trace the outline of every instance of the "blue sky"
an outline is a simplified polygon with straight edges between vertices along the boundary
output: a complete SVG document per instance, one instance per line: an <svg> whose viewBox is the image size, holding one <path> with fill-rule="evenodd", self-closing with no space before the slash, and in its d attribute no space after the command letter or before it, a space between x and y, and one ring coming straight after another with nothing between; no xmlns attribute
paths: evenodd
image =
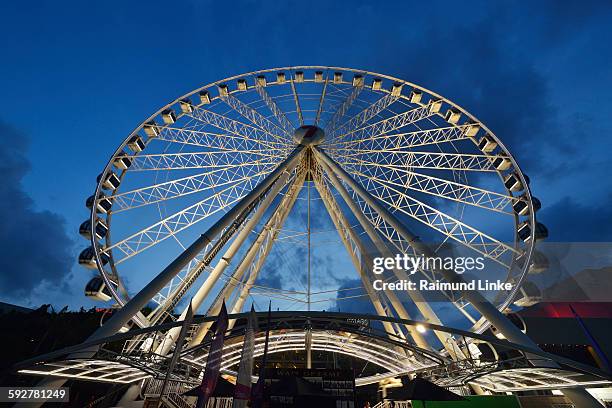
<svg viewBox="0 0 612 408"><path fill-rule="evenodd" d="M111 153L141 120L175 97L214 80L244 72L278 66L305 65L345 66L389 74L427 87L459 103L486 123L507 145L531 179L533 189L544 205L539 218L549 227L552 241L610 241L610 164L612 97L612 55L607 39L612 36L612 6L607 1L555 2L380 2L355 1L318 3L249 1L241 2L4 2L1 6L2 62L0 66L0 166L4 179L0 209L0 300L22 304L91 305L81 294L89 274L74 264L83 243L76 230L87 215L83 200L95 189L95 179Z"/></svg>

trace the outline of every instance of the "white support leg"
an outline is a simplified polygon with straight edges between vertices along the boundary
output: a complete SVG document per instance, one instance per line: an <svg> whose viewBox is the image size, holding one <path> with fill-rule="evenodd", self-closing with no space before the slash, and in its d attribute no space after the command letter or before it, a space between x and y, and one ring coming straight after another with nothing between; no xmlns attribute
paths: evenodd
<svg viewBox="0 0 612 408"><path fill-rule="evenodd" d="M296 177L295 181L291 184L286 194L280 202L272 215L247 251L245 255L238 265L231 278L224 287L220 293L228 296L236 286L236 283L241 279L245 272L252 264L253 260L264 242L267 234L272 232L276 232L270 240L273 243L277 233L293 205L304 182L305 175L301 171ZM190 344L192 346L200 343L213 322L206 322L199 326L198 330L193 335ZM215 301L209 309L207 314L216 314L220 309L224 297L221 295ZM242 303L236 312L236 305L232 306L230 314L237 313L242 309ZM233 322L229 322L232 324L228 328L233 327ZM246 299L246 293L243 298Z"/></svg>

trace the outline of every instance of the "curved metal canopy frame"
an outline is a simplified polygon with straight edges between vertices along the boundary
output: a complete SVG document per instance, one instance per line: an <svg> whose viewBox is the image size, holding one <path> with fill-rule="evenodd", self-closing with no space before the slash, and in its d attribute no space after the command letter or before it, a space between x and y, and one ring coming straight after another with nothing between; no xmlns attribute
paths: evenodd
<svg viewBox="0 0 612 408"><path fill-rule="evenodd" d="M298 315L286 312L272 312L270 322L271 335L270 352L304 350L304 330L298 329L307 325L313 326L314 350L342 353L372 362L388 371L356 379L356 384L360 386L411 373L419 373L442 386L456 386L475 384L495 392L572 388L578 386L608 385L612 383L612 374L575 361L494 337L436 325L427 324L428 330L445 332L454 336L489 343L495 346L519 350L530 358L524 357L490 363L476 364L473 360L453 361L443 354L422 350L399 339L389 338L385 332L377 329L364 332L364 326L349 322L366 320L373 324L385 321L403 325L415 326L421 322L348 313L302 312ZM130 383L149 378L163 377L166 357L135 347L125 347L131 340L144 344L141 335L149 333L161 338L169 328L180 326L181 322L173 322L119 334L59 350L21 363L16 367L21 373L105 382ZM229 316L239 322L229 334L224 354L222 368L225 373L236 374L232 368L237 362L247 313ZM182 374L187 366L198 369L196 373L201 371L210 343L206 341L194 347L182 351L177 367L183 366ZM86 355L93 345L101 348L94 357L78 357L82 351ZM215 320L211 317L195 317L193 327ZM256 339L255 355L262 355L263 335ZM266 330L266 314L258 313L261 329ZM126 342L121 353L111 352L113 345ZM176 377L181 381L198 383L198 373L192 378ZM566 368L545 367L548 361L558 362Z"/></svg>

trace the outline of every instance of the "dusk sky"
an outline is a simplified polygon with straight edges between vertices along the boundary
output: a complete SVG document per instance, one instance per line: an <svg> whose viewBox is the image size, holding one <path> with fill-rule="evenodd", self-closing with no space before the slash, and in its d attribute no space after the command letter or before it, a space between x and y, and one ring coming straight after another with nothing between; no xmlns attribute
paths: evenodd
<svg viewBox="0 0 612 408"><path fill-rule="evenodd" d="M384 2L350 0L330 2L203 1L175 2L4 2L1 6L2 61L0 65L0 192L0 301L35 306L45 303L76 308L94 304L83 296L83 287L92 274L77 265L76 256L85 244L77 229L88 213L83 201L95 190L95 179L114 150L141 121L169 101L193 89L222 78L259 69L299 65L324 65L356 68L387 74L424 86L458 103L483 121L501 138L531 179L533 192L544 204L538 218L550 228L550 241L611 241L612 225L610 161L612 118L612 5L609 1Z"/></svg>

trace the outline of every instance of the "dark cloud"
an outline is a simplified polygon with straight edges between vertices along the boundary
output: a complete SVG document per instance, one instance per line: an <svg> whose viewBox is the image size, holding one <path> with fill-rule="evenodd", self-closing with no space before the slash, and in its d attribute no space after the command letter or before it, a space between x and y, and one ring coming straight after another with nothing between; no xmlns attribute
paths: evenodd
<svg viewBox="0 0 612 408"><path fill-rule="evenodd" d="M540 168L543 163L540 159L541 145L550 143L543 133L552 127L556 111L550 102L548 84L544 75L537 70L532 59L520 48L514 46L504 30L505 23L510 16L501 15L495 10L490 10L489 14L476 23L470 25L441 30L437 26L425 30L423 45L411 50L408 64L394 68L413 81L444 95L473 113L489 127L507 144L510 151L520 158L520 162L532 169ZM552 148L562 148L565 142L556 144Z"/></svg>
<svg viewBox="0 0 612 408"><path fill-rule="evenodd" d="M266 269L259 274L256 280L256 285L264 286L274 288L282 288L282 277L277 264L276 258L269 260L269 265L263 269Z"/></svg>
<svg viewBox="0 0 612 408"><path fill-rule="evenodd" d="M538 25L542 33L541 39L545 41L549 45L561 44L571 40L582 28L599 20L607 24L609 16L612 12L612 3L604 0L590 0L578 2L561 2L553 0L547 0L540 3L541 9L545 10L545 13L540 13L539 23Z"/></svg>
<svg viewBox="0 0 612 408"><path fill-rule="evenodd" d="M383 65L387 71L437 92L462 106L481 120L499 137L518 160L521 167L532 175L547 178L556 176L559 170L575 170L566 168L568 162L588 164L582 144L584 134L588 132L588 110L579 118L572 114L567 115L571 94L567 93L563 101L551 92L553 86L559 89L563 84L551 83L549 61L564 61L555 54L565 55L572 46L572 41L583 35L589 35L594 21L610 14L612 8L608 2L590 2L572 5L554 2L533 6L528 10L509 3L484 4L474 8L479 19L463 22L441 15L436 24L412 24L413 32L406 33L399 31L392 35L400 40L388 41L390 28L376 33L378 42L388 45L381 48L388 54ZM578 56L588 58L586 50L580 49ZM554 67L563 73L567 67Z"/></svg>
<svg viewBox="0 0 612 408"><path fill-rule="evenodd" d="M344 281L338 286L337 297L335 304L332 308L332 311L337 311L349 313L360 313L376 315L376 312L372 303L367 295L360 279L349 279Z"/></svg>
<svg viewBox="0 0 612 408"><path fill-rule="evenodd" d="M463 25L433 25L407 39L406 49L399 53L409 51L410 59L387 58L392 61L388 69L402 77L432 89L459 104L478 117L497 135L516 158L522 169L539 185L557 181L561 174L568 185L579 183L587 186L584 174L601 174L605 164L590 158L595 152L584 144L600 145L605 139L601 136L611 130L595 120L596 113L571 106L572 98L569 84L552 83L550 70L564 72L565 67L544 67L552 61L565 61L558 56L568 54L587 59L594 58L590 50L573 44L582 37L592 40L612 11L612 5L608 2L589 1L575 4L552 2L533 6L529 13L508 3L485 6L479 19ZM604 204L589 205L577 198L565 198L554 204L558 197L546 197L540 218L550 227L551 239L567 241L609 240L612 230L608 227L611 214ZM602 177L602 191L608 190L611 184L608 177ZM567 88L563 99L559 99L559 87ZM409 43L420 44L411 48Z"/></svg>
<svg viewBox="0 0 612 408"><path fill-rule="evenodd" d="M65 278L69 275L74 258L71 252L72 242L65 233L63 217L49 211L40 211L36 209L33 200L23 189L22 180L31 167L26 155L27 145L27 137L4 123L0 122L0 174L3 178L0 185L0 246L2 255L0 259L0 285L2 296L10 300L24 302L36 287L43 285L51 288L66 285Z"/></svg>
<svg viewBox="0 0 612 408"><path fill-rule="evenodd" d="M554 204L544 209L539 213L538 217L547 227L549 231L549 241L554 242L605 242L611 240L612 232L612 209L609 204L612 199L612 195L608 195L607 198L598 203L591 205L581 202L576 198L566 197Z"/></svg>

